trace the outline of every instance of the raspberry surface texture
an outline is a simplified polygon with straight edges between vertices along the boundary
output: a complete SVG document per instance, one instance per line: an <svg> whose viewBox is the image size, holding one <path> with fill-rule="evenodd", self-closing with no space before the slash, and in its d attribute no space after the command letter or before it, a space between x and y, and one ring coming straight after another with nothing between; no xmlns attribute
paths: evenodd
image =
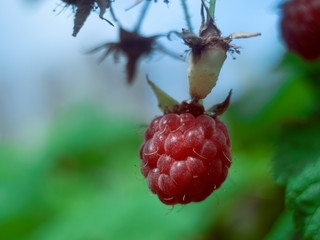
<svg viewBox="0 0 320 240"><path fill-rule="evenodd" d="M146 179L148 186L153 193L158 195L159 199L165 204L169 205L180 204L186 204L192 202L199 202L205 199L215 190L219 188L226 179L231 162L231 153L230 155L231 143L227 127L223 122L216 118L203 114L196 117L189 113L175 114L171 113L160 117L156 117L145 131L144 140L140 148L141 168L141 172Z"/></svg>
<svg viewBox="0 0 320 240"><path fill-rule="evenodd" d="M299 55L305 59L310 60L314 60L320 58L320 48L319 44L320 40L320 0L292 0L286 2L282 5L282 9L281 30L282 36L289 50Z"/></svg>

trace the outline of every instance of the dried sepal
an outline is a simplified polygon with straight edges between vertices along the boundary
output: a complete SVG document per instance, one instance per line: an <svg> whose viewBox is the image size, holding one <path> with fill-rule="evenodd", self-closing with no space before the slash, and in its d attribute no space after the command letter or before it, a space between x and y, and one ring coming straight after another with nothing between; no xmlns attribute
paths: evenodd
<svg viewBox="0 0 320 240"><path fill-rule="evenodd" d="M204 114L205 110L202 104L201 105L197 99L195 99L191 100L183 101L182 103L175 107L173 113L181 114L186 113L190 113L196 117Z"/></svg>
<svg viewBox="0 0 320 240"><path fill-rule="evenodd" d="M171 35L174 34L182 38L185 44L190 47L190 51L193 53L198 56L201 56L201 53L203 49L206 45L205 42L203 42L202 38L201 38L197 36L193 33L188 30L183 28L181 32L174 31L170 31L167 36L170 41L171 39Z"/></svg>
<svg viewBox="0 0 320 240"><path fill-rule="evenodd" d="M150 37L146 37L142 36L136 32L131 32L127 31L120 27L119 42L109 43L104 44L95 48L87 53L94 53L102 49L106 49L105 53L104 53L100 59L100 63L112 52L114 52L115 61L117 61L120 52L121 53L126 56L127 60L126 69L127 75L127 79L128 83L132 83L134 79L136 72L137 64L140 58L148 56L155 50L159 50L166 53L171 56L178 58L174 53L168 52L156 42L156 39L165 35L155 35Z"/></svg>
<svg viewBox="0 0 320 240"><path fill-rule="evenodd" d="M105 1L107 0L96 0L96 2L100 10L99 16L101 19L105 19L103 17L106 11L106 9L110 7L111 5L111 1L109 0Z"/></svg>
<svg viewBox="0 0 320 240"><path fill-rule="evenodd" d="M221 103L215 105L210 108L206 111L206 113L213 116L214 117L216 117L223 114L227 109L229 107L231 95L232 95L232 88L229 92L229 93L225 100Z"/></svg>
<svg viewBox="0 0 320 240"><path fill-rule="evenodd" d="M87 18L90 14L94 7L94 0L78 0L77 9L75 15L74 22L74 26L72 36L76 37L78 33L84 24Z"/></svg>
<svg viewBox="0 0 320 240"><path fill-rule="evenodd" d="M114 26L114 24L110 21L108 19L104 18L104 13L105 15L106 9L107 9L111 7L111 0L95 0L100 10L99 17L104 20L108 22L111 26Z"/></svg>
<svg viewBox="0 0 320 240"><path fill-rule="evenodd" d="M250 38L252 37L259 36L262 34L260 33L256 33L240 32L236 32L232 33L229 37L232 39Z"/></svg>
<svg viewBox="0 0 320 240"><path fill-rule="evenodd" d="M221 31L217 27L214 20L210 14L208 7L205 4L202 0L201 15L202 20L198 35L198 36L191 32L187 29L182 29L182 32L173 31L169 32L168 37L170 40L171 34L175 34L182 38L185 44L190 47L193 59L195 62L200 59L203 52L208 48L218 45L224 50L227 51L229 50L231 41L229 37L225 38L221 37ZM203 12L206 11L206 14Z"/></svg>
<svg viewBox="0 0 320 240"><path fill-rule="evenodd" d="M206 5L203 0L202 1L201 12L201 16L202 20L200 28L198 33L199 37L203 38L216 36L219 37L221 36L221 32L216 25L214 20L210 13L210 11L208 7ZM205 15L204 10L206 10L206 18Z"/></svg>
<svg viewBox="0 0 320 240"><path fill-rule="evenodd" d="M127 31L120 27L119 42L111 43L107 43L95 48L87 53L93 53L104 48L107 49L103 55L100 59L100 62L104 60L111 52L114 52L114 56L116 61L118 59L119 53L121 53L126 56L127 60L126 70L127 74L127 79L128 83L132 83L135 76L137 63L139 59L143 56L148 56L154 49L154 45L155 39L159 36L144 37L135 32L131 32Z"/></svg>
<svg viewBox="0 0 320 240"><path fill-rule="evenodd" d="M97 52L104 48L108 49L107 50L98 60L98 64L99 63L103 62L108 55L113 52L114 52L114 61L117 62L119 61L119 56L120 50L117 43L108 43L101 45L95 48L94 48L87 52L87 54L92 54Z"/></svg>
<svg viewBox="0 0 320 240"><path fill-rule="evenodd" d="M103 17L105 13L107 8L109 8L111 4L111 0L63 0L61 1L67 5L65 6L72 6L75 12L74 22L74 26L72 36L76 37L89 15L90 15L91 11L95 10L96 6L97 5L100 10L100 12L99 17L104 20L108 22L109 24L113 26L113 23Z"/></svg>

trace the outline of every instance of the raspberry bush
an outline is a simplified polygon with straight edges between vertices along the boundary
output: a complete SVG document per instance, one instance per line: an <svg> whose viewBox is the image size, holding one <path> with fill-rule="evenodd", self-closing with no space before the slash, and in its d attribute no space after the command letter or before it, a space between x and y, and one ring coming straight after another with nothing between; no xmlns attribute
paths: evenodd
<svg viewBox="0 0 320 240"><path fill-rule="evenodd" d="M66 8L74 14L74 28L70 27L70 34L82 38L87 19L98 15L97 19L107 21L104 31L118 33L118 40L106 42L86 53L101 53L100 62L111 55L116 62L122 54L126 61L127 82L132 85L138 80L139 61L152 56L155 51L164 52L182 61L181 53L171 52L159 43L159 39L174 41L177 36L181 38L187 49L188 65L185 82L189 83L189 96L180 103L169 96L148 79L149 84L157 97L161 113L157 114L145 130L143 139L136 133L135 125L127 125L112 114L106 118L85 109L76 112L68 111L71 116L55 127L49 146L36 157L30 152L17 153L15 147L6 152L1 142L0 149L0 200L2 208L0 219L0 239L129 239L151 239L157 234L158 239L204 239L245 240L303 239L320 240L319 198L320 194L320 123L320 62L315 61L319 58L319 0L280 0L282 20L279 29L289 50L295 54L287 53L279 67L281 72L277 90L270 90L275 82L268 83L265 94L260 94L261 89L255 89L252 95L240 97L229 107L231 92L224 102L204 110L203 99L210 105L207 97L219 82L228 80L218 76L229 54L238 54L241 48L232 44L234 39L258 36L259 33L236 32L226 36L216 25L214 15L215 0L192 1L202 9L188 9L191 0L127 0L58 0L58 8ZM169 8L178 2L185 15L187 28L180 31L171 28L169 23L166 32L155 31L151 34L140 30L150 5L156 9L161 6L172 12ZM182 212L174 213L164 218L163 203L167 205L189 204ZM133 29L129 29L124 16L134 8L141 10ZM194 21L195 13L202 17L198 33L193 32L190 15ZM217 200L220 204L208 201L214 191L218 191ZM155 81L161 81L163 77L152 74ZM122 15L118 16L120 4L124 4ZM154 196L150 197L144 192L149 188ZM243 65L245 71L252 71L251 66ZM257 5L240 3L247 6L261 6L262 0ZM229 177L231 166L237 171ZM134 174L139 179L143 176L143 183L137 181ZM233 130L231 140L228 129ZM226 180L232 176L233 184ZM231 151L238 156L237 162ZM138 164L140 172L133 167ZM204 204L193 203L206 200ZM4 6L14 1L5 1ZM228 16L231 23L235 18ZM222 184L226 191L220 191ZM269 51L273 46L265 46Z"/></svg>

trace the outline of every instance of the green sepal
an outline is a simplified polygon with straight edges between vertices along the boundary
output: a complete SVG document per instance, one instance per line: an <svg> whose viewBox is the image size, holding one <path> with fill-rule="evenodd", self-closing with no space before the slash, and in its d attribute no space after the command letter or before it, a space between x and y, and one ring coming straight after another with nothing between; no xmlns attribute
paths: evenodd
<svg viewBox="0 0 320 240"><path fill-rule="evenodd" d="M147 81L149 85L150 85L158 100L158 105L160 109L163 113L174 112L174 110L179 104L178 102L163 91L157 86L146 76Z"/></svg>

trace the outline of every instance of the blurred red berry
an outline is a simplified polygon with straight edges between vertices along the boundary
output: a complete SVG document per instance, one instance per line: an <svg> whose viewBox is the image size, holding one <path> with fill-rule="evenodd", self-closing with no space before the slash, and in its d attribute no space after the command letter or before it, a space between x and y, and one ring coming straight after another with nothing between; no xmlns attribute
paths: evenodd
<svg viewBox="0 0 320 240"><path fill-rule="evenodd" d="M141 168L141 172L147 179L148 186L153 193L157 194L160 200L167 205L182 204L201 201L205 199L225 181L231 162L230 150L231 146L230 140L227 128L223 122L208 115L200 115L196 117L189 113L175 114L171 113L160 117L156 117L145 131L144 142L140 147Z"/></svg>
<svg viewBox="0 0 320 240"><path fill-rule="evenodd" d="M303 58L307 60L314 60L320 57L320 0L292 0L285 2L282 6L282 13L281 28L282 36L289 50L299 55Z"/></svg>

